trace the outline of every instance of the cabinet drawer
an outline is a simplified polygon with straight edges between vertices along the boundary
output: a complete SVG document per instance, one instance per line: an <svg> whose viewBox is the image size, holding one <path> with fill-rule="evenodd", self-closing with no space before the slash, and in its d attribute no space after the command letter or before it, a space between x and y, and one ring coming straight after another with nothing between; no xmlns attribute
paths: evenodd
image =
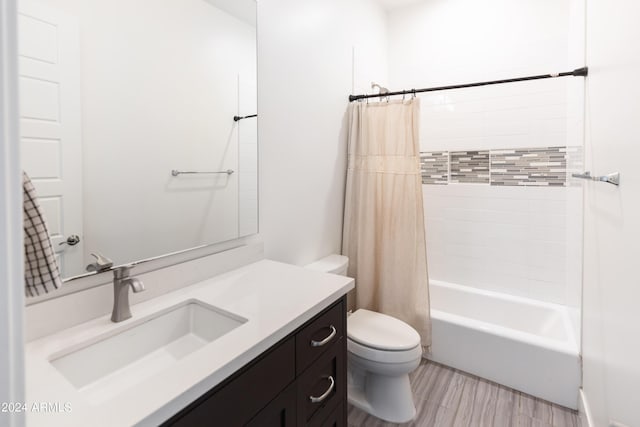
<svg viewBox="0 0 640 427"><path fill-rule="evenodd" d="M296 373L300 374L344 335L344 328L345 324L343 302L341 301L307 325L296 334Z"/></svg>
<svg viewBox="0 0 640 427"><path fill-rule="evenodd" d="M250 365L240 373L235 375L215 389L201 398L165 424L166 425L185 427L212 426L220 426L231 427L244 425L256 415L264 406L266 402L270 402L295 379L295 348L294 339L290 338L270 352Z"/></svg>
<svg viewBox="0 0 640 427"><path fill-rule="evenodd" d="M344 338L340 338L315 361L313 365L298 378L297 383L298 394L297 417L299 426L320 426L336 406L346 399L346 362L343 354Z"/></svg>

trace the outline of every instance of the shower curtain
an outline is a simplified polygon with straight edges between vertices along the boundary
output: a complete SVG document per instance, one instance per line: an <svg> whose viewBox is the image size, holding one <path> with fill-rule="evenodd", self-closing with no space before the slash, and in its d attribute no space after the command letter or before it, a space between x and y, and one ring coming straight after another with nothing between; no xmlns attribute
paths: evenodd
<svg viewBox="0 0 640 427"><path fill-rule="evenodd" d="M429 294L418 136L419 118L419 99L374 103L356 102L349 105L349 137L348 162L343 239L343 254L349 257L348 275L356 279L355 306L383 313L405 321L417 330L425 347L431 345L431 324L429 310Z"/></svg>

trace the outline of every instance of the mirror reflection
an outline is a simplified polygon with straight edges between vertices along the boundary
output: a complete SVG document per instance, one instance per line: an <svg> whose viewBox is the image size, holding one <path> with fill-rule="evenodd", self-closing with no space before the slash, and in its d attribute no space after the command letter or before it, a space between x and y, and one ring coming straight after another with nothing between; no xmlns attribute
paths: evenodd
<svg viewBox="0 0 640 427"><path fill-rule="evenodd" d="M20 108L23 168L33 181L49 230L63 277L76 276L96 268L94 254L102 254L118 265L257 233L256 17L254 0L48 0L44 2L19 1Z"/></svg>

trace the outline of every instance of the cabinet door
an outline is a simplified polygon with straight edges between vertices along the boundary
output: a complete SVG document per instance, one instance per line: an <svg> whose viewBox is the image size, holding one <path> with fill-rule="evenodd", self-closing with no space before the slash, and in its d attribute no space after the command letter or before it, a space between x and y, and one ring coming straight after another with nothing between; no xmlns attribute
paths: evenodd
<svg viewBox="0 0 640 427"><path fill-rule="evenodd" d="M291 385L262 410L258 415L247 424L247 427L294 427L296 424L296 383Z"/></svg>
<svg viewBox="0 0 640 427"><path fill-rule="evenodd" d="M247 368L243 368L242 372L231 377L226 383L206 394L184 410L166 422L163 426L182 427L209 427L213 426L232 427L244 425L263 409L265 405L273 399L295 379L295 347L293 338L288 340L250 364Z"/></svg>
<svg viewBox="0 0 640 427"><path fill-rule="evenodd" d="M346 427L344 404L340 403L339 405L329 416L322 424L322 427Z"/></svg>

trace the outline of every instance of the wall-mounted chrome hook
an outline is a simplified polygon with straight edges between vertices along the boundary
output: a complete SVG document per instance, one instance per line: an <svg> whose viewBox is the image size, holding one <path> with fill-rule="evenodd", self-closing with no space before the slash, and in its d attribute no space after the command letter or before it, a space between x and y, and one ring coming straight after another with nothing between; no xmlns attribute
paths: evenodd
<svg viewBox="0 0 640 427"><path fill-rule="evenodd" d="M584 179L609 183L618 186L620 183L620 173L618 172L611 173L607 175L597 176L592 176L588 170L582 174L573 173L571 177Z"/></svg>

